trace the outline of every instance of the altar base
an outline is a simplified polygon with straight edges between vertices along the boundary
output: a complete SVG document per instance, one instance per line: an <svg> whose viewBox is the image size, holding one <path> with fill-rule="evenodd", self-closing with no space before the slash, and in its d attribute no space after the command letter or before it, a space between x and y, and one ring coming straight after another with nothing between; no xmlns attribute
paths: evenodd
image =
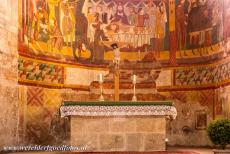
<svg viewBox="0 0 230 154"><path fill-rule="evenodd" d="M72 146L87 146L87 151L97 152L114 151L164 151L166 147L165 141L166 135L166 121L165 116L107 116L92 117L86 116L71 116L71 137L70 141Z"/></svg>

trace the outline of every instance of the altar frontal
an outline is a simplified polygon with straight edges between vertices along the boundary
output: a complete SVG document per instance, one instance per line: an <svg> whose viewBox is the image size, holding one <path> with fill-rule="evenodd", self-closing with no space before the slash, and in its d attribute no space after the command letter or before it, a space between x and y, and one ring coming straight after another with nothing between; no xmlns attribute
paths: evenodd
<svg viewBox="0 0 230 154"><path fill-rule="evenodd" d="M74 146L86 146L88 151L92 152L99 151L101 152L106 151L160 151L165 150L167 138L166 135L166 119L175 119L177 114L176 108L172 106L172 102L164 101L160 102L64 102L60 109L61 117L70 116L71 125L70 144Z"/></svg>

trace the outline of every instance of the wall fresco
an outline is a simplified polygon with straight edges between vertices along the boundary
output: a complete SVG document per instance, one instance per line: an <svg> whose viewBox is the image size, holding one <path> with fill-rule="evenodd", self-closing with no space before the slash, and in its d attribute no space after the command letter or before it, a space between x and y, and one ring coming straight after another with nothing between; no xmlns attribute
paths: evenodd
<svg viewBox="0 0 230 154"><path fill-rule="evenodd" d="M39 61L22 57L18 61L18 72L19 82L23 84L30 84L44 86L66 88L75 88L85 90L89 89L91 82L98 80L98 74L101 73L107 75L109 72L108 68L97 68L92 70L91 67L86 67L67 65L63 65L56 63L49 62L43 61ZM157 84L157 90L164 91L176 89L182 89L184 88L189 89L194 88L199 89L211 87L219 86L223 84L230 84L230 64L228 60L224 60L224 61L212 64L200 66L199 65L191 67L184 67L166 68L162 69L159 77L156 82Z"/></svg>
<svg viewBox="0 0 230 154"><path fill-rule="evenodd" d="M228 14L227 9L225 11L224 7L228 8L228 1L220 0L200 0L196 1L188 0L176 0L177 4L176 11L176 19L177 45L179 50L192 49L192 55L201 55L208 54L214 50L212 45L217 43L223 41L224 37L224 26L227 27L226 22L228 22L225 16ZM203 50L193 51L197 48L204 48ZM187 55L186 51L179 54Z"/></svg>
<svg viewBox="0 0 230 154"><path fill-rule="evenodd" d="M24 143L35 144L40 144L45 145L50 144L54 145L55 144L63 143L62 141L64 136L64 132L63 129L66 128L59 123L60 120L57 115L58 114L58 110L61 104L62 99L61 98L60 90L54 89L50 89L38 87L34 87L28 86L26 91L27 99L28 100L24 100L26 105L26 110L23 112L26 112L26 120L27 118L25 131L27 133L25 134L26 138L24 138Z"/></svg>
<svg viewBox="0 0 230 154"><path fill-rule="evenodd" d="M47 1L43 0L22 0L19 13L19 53L27 56L32 55L43 59L60 61L64 63L67 62L89 64L102 64L113 59L113 53L110 44L117 42L121 50L122 60L143 60L150 54L154 53L153 61L156 58L160 60L170 60L172 52L170 46L176 45L177 51L175 58L179 59L184 57L191 58L191 62L196 58L218 54L218 51L224 46L220 42L225 42L230 35L229 28L229 13L230 3L226 0L175 0L176 7L170 6L168 0L133 0L135 1L127 0L123 1L119 0L51 0ZM169 28L174 27L172 33L176 36L170 36ZM169 9L175 9L175 13L169 14Z"/></svg>
<svg viewBox="0 0 230 154"><path fill-rule="evenodd" d="M64 67L58 65L52 64L43 63L29 60L21 59L19 59L18 62L18 75L20 80L35 81L43 82L44 83L63 84L64 82Z"/></svg>
<svg viewBox="0 0 230 154"><path fill-rule="evenodd" d="M27 0L22 0L22 14L20 18L22 22L20 29L20 39L28 49L25 51L36 56L41 55L49 57L58 57L63 56L65 60L70 59L80 62L87 60L90 62L97 62L102 63L107 52L113 49L109 46L113 43L118 43L121 51L126 52L160 51L168 49L168 6L167 1L143 1L137 0L133 1L129 0L122 1L118 0L65 0L51 0L47 1L43 0Z"/></svg>
<svg viewBox="0 0 230 154"><path fill-rule="evenodd" d="M209 85L218 84L225 81L229 81L230 77L230 64L229 62L225 62L225 63L214 65L196 67L184 68L180 68L175 70L175 85L178 86L194 86Z"/></svg>

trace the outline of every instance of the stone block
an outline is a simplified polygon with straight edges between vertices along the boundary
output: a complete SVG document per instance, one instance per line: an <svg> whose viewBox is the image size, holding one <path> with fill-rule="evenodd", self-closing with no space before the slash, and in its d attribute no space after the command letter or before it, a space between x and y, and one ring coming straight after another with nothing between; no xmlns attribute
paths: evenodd
<svg viewBox="0 0 230 154"><path fill-rule="evenodd" d="M132 134L126 134L126 151L142 151L143 149L143 134L139 133L134 133Z"/></svg>
<svg viewBox="0 0 230 154"><path fill-rule="evenodd" d="M111 133L112 132L124 132L125 128L124 130L126 124L124 123L126 122L116 121L110 121L109 128Z"/></svg>
<svg viewBox="0 0 230 154"><path fill-rule="evenodd" d="M108 132L109 130L109 119L107 118L99 117L96 117L92 118L88 118L84 120L88 120L87 121L85 124L85 132L99 132L103 133L104 132Z"/></svg>
<svg viewBox="0 0 230 154"><path fill-rule="evenodd" d="M166 120L163 118L156 118L158 119L154 119L154 123L153 124L155 125L154 129L155 128L154 132L161 133L166 133Z"/></svg>
<svg viewBox="0 0 230 154"><path fill-rule="evenodd" d="M119 151L124 150L124 136L121 134L101 134L99 138L100 142L100 151Z"/></svg>
<svg viewBox="0 0 230 154"><path fill-rule="evenodd" d="M164 117L156 118L158 117L143 117L141 118L137 118L136 122L137 132L152 132L165 133L165 130L166 122Z"/></svg>
<svg viewBox="0 0 230 154"><path fill-rule="evenodd" d="M122 117L112 117L114 118L110 118L109 123L109 128L110 132L124 132L125 128L125 126L127 122L126 118Z"/></svg>
<svg viewBox="0 0 230 154"><path fill-rule="evenodd" d="M127 121L124 130L125 128L125 132L130 132L128 133L132 132L136 132L136 127L137 129L136 124L136 119L134 118L127 118Z"/></svg>
<svg viewBox="0 0 230 154"><path fill-rule="evenodd" d="M98 143L99 143L98 139L98 135L96 134L76 134L72 135L71 133L71 144L72 146L81 147L85 147L85 146L87 147L86 151L98 151Z"/></svg>
<svg viewBox="0 0 230 154"><path fill-rule="evenodd" d="M111 133L116 132L114 133L119 132L135 132L136 128L136 122L135 118L130 118L122 117L124 118L118 117L116 117L110 120L109 121L109 126L110 132L113 132Z"/></svg>
<svg viewBox="0 0 230 154"><path fill-rule="evenodd" d="M78 117L74 117L76 118L72 118L71 121L72 121L71 124L71 129L76 130L72 133L75 133L84 132L85 128L85 122L84 118Z"/></svg>
<svg viewBox="0 0 230 154"><path fill-rule="evenodd" d="M143 118L137 118L136 121L137 132L153 132L155 130L154 119L155 118L144 117L146 118L141 117Z"/></svg>
<svg viewBox="0 0 230 154"><path fill-rule="evenodd" d="M161 151L165 150L165 134L149 133L147 134L145 134L144 139L144 151Z"/></svg>

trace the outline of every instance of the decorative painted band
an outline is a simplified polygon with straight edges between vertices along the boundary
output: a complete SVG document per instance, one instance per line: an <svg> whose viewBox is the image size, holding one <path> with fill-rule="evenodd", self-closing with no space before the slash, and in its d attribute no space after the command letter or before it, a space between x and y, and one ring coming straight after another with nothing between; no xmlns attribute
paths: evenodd
<svg viewBox="0 0 230 154"><path fill-rule="evenodd" d="M29 85L44 86L50 88L67 88L83 90L89 90L90 81L97 80L96 75L102 71L109 71L101 68L92 70L89 68L78 67L76 66L49 62L20 56L18 60L18 80L19 84ZM167 74L169 81L167 85L163 84L156 87L158 91L183 90L206 89L213 89L220 86L230 85L230 57L216 63L198 66L172 67L174 68L162 68L162 73L164 69L174 73ZM86 76L82 73L87 74L88 70L91 72ZM166 79L164 76L164 83L166 83ZM86 77L87 77L87 84L86 81ZM91 75L93 77L91 80Z"/></svg>

